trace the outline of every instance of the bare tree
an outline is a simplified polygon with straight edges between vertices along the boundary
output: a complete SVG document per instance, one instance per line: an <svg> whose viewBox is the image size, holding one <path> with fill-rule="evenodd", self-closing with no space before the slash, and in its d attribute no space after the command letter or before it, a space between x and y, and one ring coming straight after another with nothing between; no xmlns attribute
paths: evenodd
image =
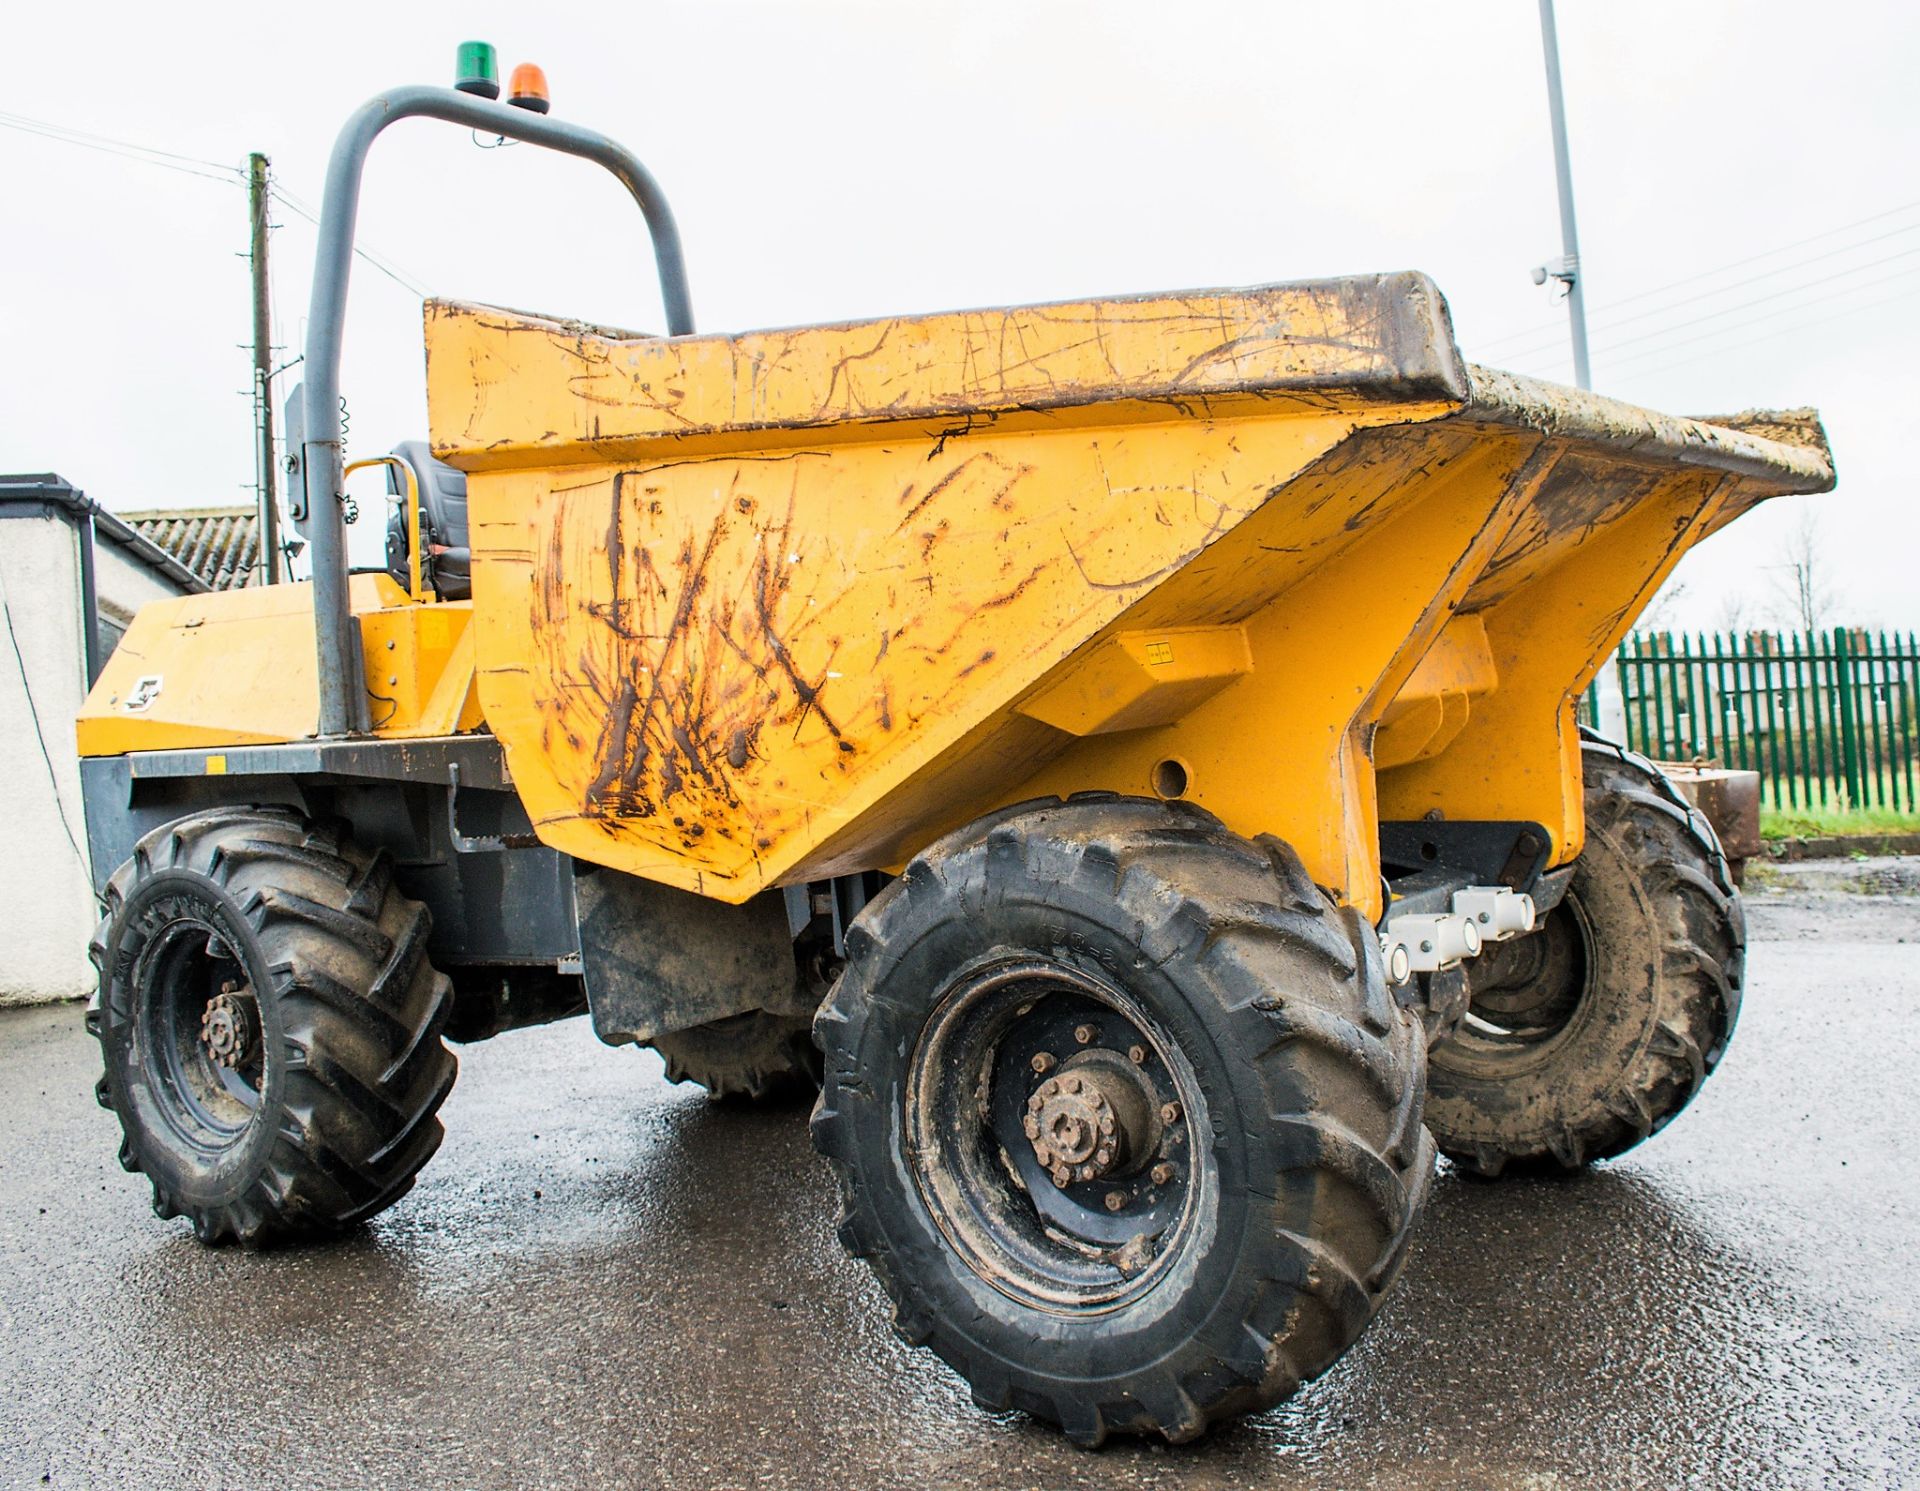
<svg viewBox="0 0 1920 1491"><path fill-rule="evenodd" d="M1638 629L1648 632L1673 630L1683 609L1683 603L1689 592L1689 582L1671 575L1668 580L1659 588L1639 618Z"/></svg>
<svg viewBox="0 0 1920 1491"><path fill-rule="evenodd" d="M1812 509L1802 512L1799 523L1782 546L1780 562L1774 566L1777 585L1795 623L1804 633L1824 629L1830 620L1834 599L1817 516Z"/></svg>
<svg viewBox="0 0 1920 1491"><path fill-rule="evenodd" d="M1721 598L1716 617L1716 630L1736 636L1742 635L1754 625L1754 608L1752 595L1744 589L1736 589L1726 592Z"/></svg>

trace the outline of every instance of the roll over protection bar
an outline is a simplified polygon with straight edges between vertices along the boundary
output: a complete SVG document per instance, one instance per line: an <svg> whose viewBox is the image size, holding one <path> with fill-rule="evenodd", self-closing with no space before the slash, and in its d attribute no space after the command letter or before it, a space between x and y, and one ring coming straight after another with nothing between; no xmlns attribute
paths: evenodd
<svg viewBox="0 0 1920 1491"><path fill-rule="evenodd" d="M670 336L689 335L694 327L680 240L672 214L656 181L634 155L605 135L522 109L439 87L408 86L375 96L352 115L339 135L330 159L321 214L305 351L304 434L298 460L309 514L318 692L317 735L327 737L363 733L369 728L362 666L349 607L345 531L340 498L345 486L339 395L342 342L359 194L365 160L375 139L389 124L410 117L434 118L594 161L615 176L633 196L649 226Z"/></svg>

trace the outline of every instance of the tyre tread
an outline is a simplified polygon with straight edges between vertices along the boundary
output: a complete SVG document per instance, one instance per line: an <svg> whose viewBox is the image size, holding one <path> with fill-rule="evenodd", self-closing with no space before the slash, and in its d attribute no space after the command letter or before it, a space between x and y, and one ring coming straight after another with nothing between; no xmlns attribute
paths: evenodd
<svg viewBox="0 0 1920 1491"><path fill-rule="evenodd" d="M1479 1130L1448 1132L1444 1079L1436 1073L1436 1100L1429 1108L1430 1125L1449 1159L1485 1177L1547 1169L1569 1171L1620 1155L1665 1126L1690 1102L1722 1057L1738 1017L1744 972L1746 919L1729 865L1711 823L1647 757L1581 731L1588 832L1605 834L1628 856L1635 874L1661 909L1667 931L1659 945L1660 970L1655 982L1657 1009L1651 1035L1622 1077L1596 1093L1590 1111L1538 1138L1501 1142Z"/></svg>
<svg viewBox="0 0 1920 1491"><path fill-rule="evenodd" d="M1284 843L1241 839L1197 807L1104 796L1027 804L960 830L924 851L868 905L848 937L849 964L816 1015L813 1032L825 1055L825 1077L811 1123L815 1144L836 1170L842 1194L841 1242L871 1265L901 1319L926 1319L928 1344L974 1386L977 1401L996 1409L1012 1406L1057 1424L1078 1444L1097 1445L1111 1431L1144 1432L1182 1443L1227 1417L1272 1405L1332 1364L1369 1322L1405 1258L1436 1153L1419 1121L1426 1046L1417 1021L1386 996L1371 928L1354 911L1334 908ZM1245 1312L1213 1312L1157 1361L1117 1383L1045 1379L974 1345L965 1331L921 1308L911 1268L887 1244L852 1131L853 1105L875 1101L859 1068L870 983L895 947L940 915L978 911L965 888L1001 867L1044 883L1065 879L1090 897L1115 902L1116 924L1134 926L1143 955L1164 964L1183 957L1191 988L1218 999L1218 1015L1269 1094L1266 1111L1241 1119L1290 1129L1297 1167L1317 1174L1314 1236L1279 1229ZM967 863L984 854L986 868L968 874ZM1302 1091L1316 1094L1312 1110L1299 1107Z"/></svg>
<svg viewBox="0 0 1920 1491"><path fill-rule="evenodd" d="M103 965L114 919L138 882L161 870L193 870L239 906L267 960L267 972L284 1021L285 1099L271 1146L256 1176L224 1204L189 1207L155 1180L155 1213L190 1216L197 1236L208 1242L236 1240L249 1247L296 1236L338 1230L376 1212L403 1193L442 1140L437 1113L456 1077L457 1061L440 1036L452 1007L452 985L426 959L431 914L396 889L386 851L361 852L336 829L282 808L222 808L188 817L148 834L108 881L105 916L89 948L97 967ZM121 1112L126 1147L143 1172L146 1136ZM118 1108L110 1079L102 1076L102 1100Z"/></svg>

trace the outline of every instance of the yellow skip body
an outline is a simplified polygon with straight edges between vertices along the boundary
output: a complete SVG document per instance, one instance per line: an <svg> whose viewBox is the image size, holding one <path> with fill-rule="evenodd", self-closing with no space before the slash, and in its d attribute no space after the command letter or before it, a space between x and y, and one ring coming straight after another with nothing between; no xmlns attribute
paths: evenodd
<svg viewBox="0 0 1920 1491"><path fill-rule="evenodd" d="M1290 841L1315 880L1377 917L1380 817L1533 820L1549 829L1555 865L1577 855L1583 836L1574 702L1685 549L1762 497L1831 486L1825 441L1812 417L1775 416L1762 433L1664 416L1461 363L1438 291L1421 275L1394 275L1288 286L951 314L742 335L655 339L464 304L427 306L428 385L434 452L469 475L473 603L416 606L390 581L359 576L355 594L376 734L405 737L492 730L541 841L569 855L734 903L768 886L900 863L935 836L1006 802L1086 790L1185 796L1245 833ZM298 739L314 729L311 622L300 587L193 598L143 612L90 700L79 729L83 754ZM167 682L142 711L125 710L126 690L156 674Z"/></svg>

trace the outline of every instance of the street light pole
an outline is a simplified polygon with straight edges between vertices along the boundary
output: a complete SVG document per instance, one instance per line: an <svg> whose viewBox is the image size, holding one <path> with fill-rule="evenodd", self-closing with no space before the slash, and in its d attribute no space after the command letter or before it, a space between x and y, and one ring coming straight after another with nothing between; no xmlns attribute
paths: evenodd
<svg viewBox="0 0 1920 1491"><path fill-rule="evenodd" d="M1566 284L1576 386L1582 389L1591 388L1581 269L1579 261L1575 215L1553 0L1539 0L1563 242L1563 256L1558 264L1535 271L1536 282L1543 282L1549 276Z"/></svg>

